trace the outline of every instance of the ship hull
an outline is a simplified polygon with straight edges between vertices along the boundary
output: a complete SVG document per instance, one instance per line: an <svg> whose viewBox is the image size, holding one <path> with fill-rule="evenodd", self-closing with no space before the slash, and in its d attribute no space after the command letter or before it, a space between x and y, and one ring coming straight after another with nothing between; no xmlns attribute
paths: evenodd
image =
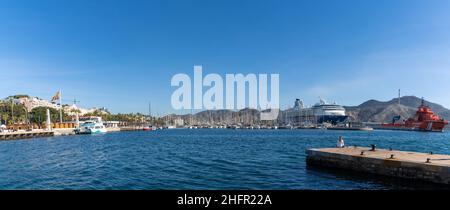
<svg viewBox="0 0 450 210"><path fill-rule="evenodd" d="M443 132L444 129L447 124L444 122L434 122L431 121L427 122L410 123L406 124L382 124L382 126L378 127L376 129L393 130L414 131L431 132Z"/></svg>
<svg viewBox="0 0 450 210"><path fill-rule="evenodd" d="M442 132L445 130L441 129L443 130L438 129L426 130L418 128L413 128L404 126L400 127L392 127L386 126L382 126L380 127L376 127L373 129L380 130L392 130L405 131L409 131L426 132Z"/></svg>
<svg viewBox="0 0 450 210"><path fill-rule="evenodd" d="M334 124L343 122L347 120L348 116L343 115L345 116L329 115L325 115L323 116L319 116L317 117L317 121L319 124L324 123L330 123Z"/></svg>
<svg viewBox="0 0 450 210"><path fill-rule="evenodd" d="M439 132L442 132L447 124L445 122L441 121L436 122L432 121L428 121L426 122L414 123L411 125L408 126L418 130L421 131Z"/></svg>

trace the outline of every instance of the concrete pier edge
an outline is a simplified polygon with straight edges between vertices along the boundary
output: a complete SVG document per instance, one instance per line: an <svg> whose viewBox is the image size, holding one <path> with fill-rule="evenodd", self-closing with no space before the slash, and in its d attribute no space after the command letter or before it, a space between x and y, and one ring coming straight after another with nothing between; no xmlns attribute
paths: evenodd
<svg viewBox="0 0 450 210"><path fill-rule="evenodd" d="M363 147L348 147L344 148L332 148L306 149L306 161L308 165L318 166L323 167L341 169L387 176L413 180L420 180L433 183L450 185L450 155L443 155L393 150L377 149L371 152L371 148Z"/></svg>

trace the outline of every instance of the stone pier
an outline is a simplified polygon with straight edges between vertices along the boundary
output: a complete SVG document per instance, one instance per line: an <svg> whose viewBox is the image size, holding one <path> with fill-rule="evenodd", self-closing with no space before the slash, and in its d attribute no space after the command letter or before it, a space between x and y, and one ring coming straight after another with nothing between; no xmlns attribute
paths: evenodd
<svg viewBox="0 0 450 210"><path fill-rule="evenodd" d="M10 132L0 133L0 140L10 140L25 139L30 138L45 137L54 136L54 132L52 131L25 131L23 132Z"/></svg>
<svg viewBox="0 0 450 210"><path fill-rule="evenodd" d="M372 148L362 147L347 147L343 148L331 148L309 149L306 151L307 155L306 164L324 167L343 169L394 177L416 180L421 180L441 184L450 184L450 155L445 155L425 153L379 149L372 150Z"/></svg>

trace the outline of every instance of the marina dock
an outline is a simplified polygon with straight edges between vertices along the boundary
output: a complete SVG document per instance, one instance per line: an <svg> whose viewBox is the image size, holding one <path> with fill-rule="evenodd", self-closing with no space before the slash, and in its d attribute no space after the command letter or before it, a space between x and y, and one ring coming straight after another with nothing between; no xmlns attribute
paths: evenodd
<svg viewBox="0 0 450 210"><path fill-rule="evenodd" d="M54 131L25 131L23 132L16 132L0 133L0 140L8 140L25 139L29 138L46 137L54 136L55 135Z"/></svg>
<svg viewBox="0 0 450 210"><path fill-rule="evenodd" d="M386 176L431 182L441 184L450 184L450 155L443 155L428 153L424 153L390 150L373 148L361 147L347 147L343 148L332 148L306 149L307 158L306 160L308 165L340 169L344 169L354 171L381 175Z"/></svg>

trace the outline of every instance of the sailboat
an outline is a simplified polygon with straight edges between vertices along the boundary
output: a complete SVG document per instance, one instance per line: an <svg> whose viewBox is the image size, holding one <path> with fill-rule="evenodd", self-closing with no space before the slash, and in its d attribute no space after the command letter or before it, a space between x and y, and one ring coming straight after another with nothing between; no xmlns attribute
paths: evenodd
<svg viewBox="0 0 450 210"><path fill-rule="evenodd" d="M151 102L149 102L149 115L150 121L149 125L144 126L143 129L145 131L149 131L153 130L150 124L151 124L152 119L151 112Z"/></svg>

